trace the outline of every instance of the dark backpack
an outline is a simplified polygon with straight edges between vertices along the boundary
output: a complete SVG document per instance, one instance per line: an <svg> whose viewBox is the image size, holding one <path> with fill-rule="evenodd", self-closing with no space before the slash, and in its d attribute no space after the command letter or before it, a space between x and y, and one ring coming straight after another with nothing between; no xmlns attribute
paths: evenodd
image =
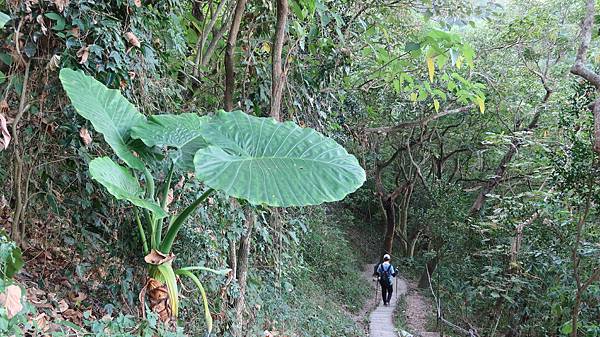
<svg viewBox="0 0 600 337"><path fill-rule="evenodd" d="M391 285L391 281L390 278L392 275L391 271L392 265L390 264L386 270L382 264L381 267L382 271L380 274L380 282L383 284L387 285Z"/></svg>

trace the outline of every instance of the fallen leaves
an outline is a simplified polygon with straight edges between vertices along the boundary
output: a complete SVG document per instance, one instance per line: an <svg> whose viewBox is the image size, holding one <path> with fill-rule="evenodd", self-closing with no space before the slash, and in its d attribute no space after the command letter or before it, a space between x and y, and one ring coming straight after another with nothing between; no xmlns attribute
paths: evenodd
<svg viewBox="0 0 600 337"><path fill-rule="evenodd" d="M48 69L52 71L54 71L60 68L60 61L61 59L59 55L54 54L51 58L46 67L46 69Z"/></svg>
<svg viewBox="0 0 600 337"><path fill-rule="evenodd" d="M62 313L66 311L69 307L69 306L65 300L63 299L58 302L58 312Z"/></svg>
<svg viewBox="0 0 600 337"><path fill-rule="evenodd" d="M40 25L43 35L47 35L48 30L44 22L43 16L41 14L36 17L36 22Z"/></svg>
<svg viewBox="0 0 600 337"><path fill-rule="evenodd" d="M83 46L85 47L81 47L77 52L76 55L79 59L79 64L85 64L87 61L89 57L89 46Z"/></svg>
<svg viewBox="0 0 600 337"><path fill-rule="evenodd" d="M7 317L10 319L20 312L24 308L21 302L21 298L22 292L20 287L16 285L9 285L6 289L4 293L0 293L0 302L5 308L7 312Z"/></svg>
<svg viewBox="0 0 600 337"><path fill-rule="evenodd" d="M7 149L9 144L12 138L7 128L7 122L3 114L0 114L0 132L2 137L0 139L0 151Z"/></svg>
<svg viewBox="0 0 600 337"><path fill-rule="evenodd" d="M69 0L52 0L52 3L54 3L59 12L63 12L66 7L68 7L69 3Z"/></svg>
<svg viewBox="0 0 600 337"><path fill-rule="evenodd" d="M86 130L88 129L84 127L80 129L79 134L80 137L85 145L87 146L92 143L92 139L88 130Z"/></svg>
<svg viewBox="0 0 600 337"><path fill-rule="evenodd" d="M149 264L157 265L161 265L168 262L172 261L175 257L174 253L169 253L168 255L160 252L154 249L152 249L150 253L144 257L145 262Z"/></svg>

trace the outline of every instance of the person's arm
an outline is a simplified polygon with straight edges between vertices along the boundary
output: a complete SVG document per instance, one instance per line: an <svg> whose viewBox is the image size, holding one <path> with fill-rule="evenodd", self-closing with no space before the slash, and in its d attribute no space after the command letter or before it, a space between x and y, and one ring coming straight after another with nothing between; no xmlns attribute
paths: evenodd
<svg viewBox="0 0 600 337"><path fill-rule="evenodd" d="M395 277L396 277L397 273L397 269L393 266L392 267L392 276Z"/></svg>

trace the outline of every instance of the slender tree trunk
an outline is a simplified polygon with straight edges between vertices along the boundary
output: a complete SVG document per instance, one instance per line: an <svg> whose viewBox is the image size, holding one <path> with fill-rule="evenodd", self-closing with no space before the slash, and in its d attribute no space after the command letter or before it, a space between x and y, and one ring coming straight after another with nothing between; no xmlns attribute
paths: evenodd
<svg viewBox="0 0 600 337"><path fill-rule="evenodd" d="M27 61L23 81L18 112L13 122L12 129L12 137L14 153L14 197L16 201L15 203L11 233L12 238L17 244L22 245L25 237L25 225L23 222L23 216L25 213L25 205L27 197L27 188L25 189L25 193L23 193L23 176L24 162L21 153L21 146L19 142L18 127L19 122L26 110L27 95L30 66L30 61Z"/></svg>
<svg viewBox="0 0 600 337"><path fill-rule="evenodd" d="M225 56L225 81L224 104L224 108L226 111L230 111L234 109L233 98L233 94L235 87L235 75L234 58L235 48L242 18L247 0L238 0L236 6L232 23L228 34Z"/></svg>
<svg viewBox="0 0 600 337"><path fill-rule="evenodd" d="M594 151L599 154L600 154L600 99L594 102L593 107L594 131Z"/></svg>
<svg viewBox="0 0 600 337"><path fill-rule="evenodd" d="M209 23L206 27L204 27L201 33L201 36L197 43L196 50L196 56L194 69L193 74L194 77L198 77L200 64L202 64L204 57L204 47L208 38L209 33L212 31L222 9L227 2L227 0L220 0L216 10L213 14ZM217 39L217 37L213 35L213 39Z"/></svg>
<svg viewBox="0 0 600 337"><path fill-rule="evenodd" d="M272 53L272 86L271 97L270 116L278 120L280 119L280 113L284 84L285 86L285 72L283 71L282 58L282 54L285 37L285 31L287 22L287 18L289 10L287 0L277 0L277 15L276 30L274 38Z"/></svg>
<svg viewBox="0 0 600 337"><path fill-rule="evenodd" d="M426 268L421 275L421 276L418 283L418 287L422 289L427 289L429 286L429 280L432 276L435 271L436 270L439 259L438 255L436 254L434 258L427 262L426 267Z"/></svg>
<svg viewBox="0 0 600 337"><path fill-rule="evenodd" d="M409 183L405 188L399 214L400 218L399 220L400 224L400 230L402 234L403 238L406 238L403 242L403 247L404 249L403 254L408 257L409 253L409 249L410 245L408 241L408 212L413 191L413 184Z"/></svg>
<svg viewBox="0 0 600 337"><path fill-rule="evenodd" d="M575 63L571 69L571 73L575 74L585 79L600 90L600 75L590 69L586 66L587 62L587 55L592 37L595 14L595 0L587 0L586 7L586 14L581 24L581 30L580 35L582 38L581 43L578 49ZM593 148L595 152L600 153L600 98L594 102L592 111L594 119L594 139Z"/></svg>
<svg viewBox="0 0 600 337"><path fill-rule="evenodd" d="M395 231L396 223L395 211L393 201L389 198L385 198L387 199L382 200L382 205L384 209L385 213L386 223L386 230L384 240L383 253L392 254L393 240Z"/></svg>
<svg viewBox="0 0 600 337"><path fill-rule="evenodd" d="M239 287L239 296L235 301L235 323L232 328L231 334L235 337L245 336L245 333L243 315L245 308L245 296L247 284L247 279L249 263L249 257L251 242L251 237L255 221L255 216L251 207L247 207L244 212L245 216L244 227L244 232L241 237L238 252L237 275L237 279Z"/></svg>

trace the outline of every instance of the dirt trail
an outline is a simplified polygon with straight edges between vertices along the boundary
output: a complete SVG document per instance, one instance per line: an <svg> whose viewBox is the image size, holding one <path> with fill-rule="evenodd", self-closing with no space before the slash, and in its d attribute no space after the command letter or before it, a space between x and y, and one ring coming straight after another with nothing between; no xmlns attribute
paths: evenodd
<svg viewBox="0 0 600 337"><path fill-rule="evenodd" d="M406 296L406 313L405 311L407 325L410 332L417 336L426 337L437 337L441 335L437 332L429 332L427 327L428 323L428 317L435 314L430 302L429 303L428 298L424 297L413 282L408 282L408 292Z"/></svg>
<svg viewBox="0 0 600 337"><path fill-rule="evenodd" d="M406 315L406 320L409 330L408 332L414 336L429 337L438 337L440 333L427 331L427 318L432 312L432 308L426 299L417 289L415 285L398 276L390 306L384 306L379 292L375 298L376 283L372 281L372 272L375 264L367 264L363 273L363 277L368 280L373 288L373 297L365 307L361 313L361 317L366 317L367 313L371 308L376 308L369 314L369 327L368 336L373 337L393 337L402 336L394 327L394 319L397 300L400 300L404 295L406 302L406 313L396 313Z"/></svg>

